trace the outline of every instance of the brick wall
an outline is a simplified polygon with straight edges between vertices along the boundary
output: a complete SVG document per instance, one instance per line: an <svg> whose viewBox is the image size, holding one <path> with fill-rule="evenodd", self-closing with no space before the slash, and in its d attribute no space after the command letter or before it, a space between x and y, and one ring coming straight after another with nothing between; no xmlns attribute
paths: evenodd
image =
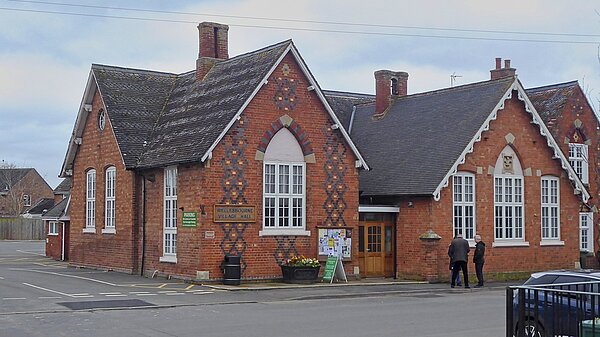
<svg viewBox="0 0 600 337"><path fill-rule="evenodd" d="M458 171L474 172L476 181L476 220L477 232L486 244L486 256L485 273L493 273L531 271L560 268L573 268L579 257L579 231L578 214L581 201L574 193L571 183L561 167L559 160L554 160L552 150L546 145L546 141L540 134L538 126L530 123L532 117L525 112L523 103L517 99L515 93L512 99L505 102L505 108L498 113L498 118L490 123L490 130L483 133L481 141L475 144L473 153L468 154L465 163L459 166ZM452 183L442 190L440 202L436 202L431 198L406 198L400 200L401 210L397 220L398 232L398 276L422 279L427 269L423 264L424 258L418 236L430 228L442 237L438 246L437 261L438 276L441 281L449 280L447 249L452 237ZM493 174L488 174L488 168L495 166L498 157L507 143L505 136L510 133L515 136L514 147L523 168L531 168L532 175L524 177L524 219L525 241L529 242L529 247L493 247L494 235L494 185ZM564 242L564 246L540 246L541 224L540 211L541 207L540 194L541 177L536 174L538 170L544 175L552 175L560 177L560 239ZM474 266L470 260L469 264L470 272L474 273ZM414 207L407 207L408 201L412 201Z"/></svg>
<svg viewBox="0 0 600 337"><path fill-rule="evenodd" d="M45 252L46 256L52 258L56 260L61 260L62 256L62 229L63 223L59 222L58 227L58 235L52 235L48 234L49 232L49 226L51 221L44 221L45 228L46 232L46 239Z"/></svg>
<svg viewBox="0 0 600 337"><path fill-rule="evenodd" d="M74 162L73 181L71 192L70 218L71 220L69 253L71 261L75 264L94 266L103 266L126 271L132 271L134 262L133 235L137 228L134 224L137 220L134 216L134 172L126 171L110 123L110 111L106 112L107 116L105 129L101 132L96 124L99 111L104 108L100 96L96 93L92 106L92 111L87 118L82 136L82 142ZM116 222L115 226L116 234L103 234L105 209L105 170L111 166L116 166L116 203L115 210ZM96 169L96 207L95 218L96 224L95 233L83 233L86 219L86 173L91 169Z"/></svg>

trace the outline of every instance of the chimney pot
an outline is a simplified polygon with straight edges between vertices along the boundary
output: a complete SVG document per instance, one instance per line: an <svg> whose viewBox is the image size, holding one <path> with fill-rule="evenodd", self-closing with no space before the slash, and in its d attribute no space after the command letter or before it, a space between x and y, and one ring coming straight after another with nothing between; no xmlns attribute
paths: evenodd
<svg viewBox="0 0 600 337"><path fill-rule="evenodd" d="M491 80L495 80L508 77L512 77L516 76L516 69L512 68L511 67L510 62L512 62L508 59L507 58L504 62L504 68L501 68L501 63L502 59L501 58L497 58L496 57L495 62L496 60L495 69L490 70L490 76Z"/></svg>

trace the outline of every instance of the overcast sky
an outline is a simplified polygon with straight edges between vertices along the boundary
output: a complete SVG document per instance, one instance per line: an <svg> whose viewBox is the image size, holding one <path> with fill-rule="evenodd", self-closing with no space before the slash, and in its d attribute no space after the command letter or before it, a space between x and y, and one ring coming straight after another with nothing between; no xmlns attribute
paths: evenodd
<svg viewBox="0 0 600 337"><path fill-rule="evenodd" d="M292 38L322 89L374 93L373 71L383 69L409 72L408 94L450 87L452 74L456 75L456 85L488 80L496 57L508 58L526 88L577 80L595 103L600 96L600 66L597 55L600 42L600 1L509 0L495 1L465 0L441 1L348 1L293 1L241 0L237 1L91 0L52 0L44 1L0 0L0 160L22 167L35 167L53 188L61 181L58 177L92 63L179 73L194 69L198 51L197 22L210 21L229 24L229 53L233 56Z"/></svg>

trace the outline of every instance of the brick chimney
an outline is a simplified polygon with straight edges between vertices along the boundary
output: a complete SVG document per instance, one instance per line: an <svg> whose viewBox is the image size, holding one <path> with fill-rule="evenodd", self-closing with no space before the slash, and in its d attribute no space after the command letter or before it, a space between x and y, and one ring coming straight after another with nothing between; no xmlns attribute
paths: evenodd
<svg viewBox="0 0 600 337"><path fill-rule="evenodd" d="M491 70L490 71L491 76L491 80L494 80L502 78L510 77L514 77L516 74L516 69L510 67L510 60L508 59L504 60L504 68L501 68L502 59L500 58L496 58L495 60L496 66L495 64L495 69Z"/></svg>
<svg viewBox="0 0 600 337"><path fill-rule="evenodd" d="M407 95L407 89L408 73L404 72L394 72L387 70L379 70L374 73L376 85L376 101L375 114L382 114L388 109L394 97L401 97Z"/></svg>
<svg viewBox="0 0 600 337"><path fill-rule="evenodd" d="M225 60L229 58L228 51L228 26L221 24L209 22L203 22L198 25L199 35L199 54L196 63L196 76L197 80L201 81L214 65L217 62L221 60Z"/></svg>

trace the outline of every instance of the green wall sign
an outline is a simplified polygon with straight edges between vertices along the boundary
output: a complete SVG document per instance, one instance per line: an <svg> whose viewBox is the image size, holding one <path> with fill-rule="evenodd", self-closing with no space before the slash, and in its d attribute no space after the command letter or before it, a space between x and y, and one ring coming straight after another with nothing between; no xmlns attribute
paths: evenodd
<svg viewBox="0 0 600 337"><path fill-rule="evenodd" d="M182 226L185 227L196 227L197 225L197 212L183 212L182 219Z"/></svg>

